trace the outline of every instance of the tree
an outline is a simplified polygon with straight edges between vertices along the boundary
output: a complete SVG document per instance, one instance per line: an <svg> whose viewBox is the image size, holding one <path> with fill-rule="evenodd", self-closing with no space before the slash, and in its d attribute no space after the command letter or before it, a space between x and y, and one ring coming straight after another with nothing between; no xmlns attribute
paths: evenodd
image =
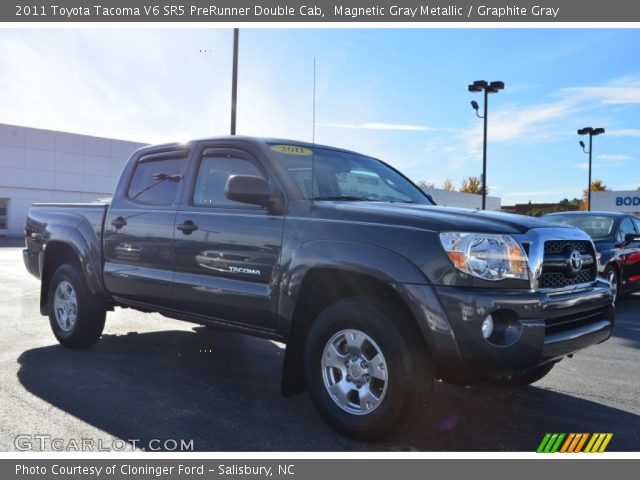
<svg viewBox="0 0 640 480"><path fill-rule="evenodd" d="M425 189L435 188L435 184L431 182L428 182L424 180L421 180L416 183L416 184L419 188L424 190Z"/></svg>
<svg viewBox="0 0 640 480"><path fill-rule="evenodd" d="M610 188L607 187L602 181L603 180L595 180L592 182L591 189L593 191L610 191Z"/></svg>
<svg viewBox="0 0 640 480"><path fill-rule="evenodd" d="M478 194L482 195L483 191L482 183L480 177L471 176L466 178L463 178L460 190L460 192ZM488 194L490 190L486 189L486 193Z"/></svg>
<svg viewBox="0 0 640 480"><path fill-rule="evenodd" d="M608 191L612 190L604 184L602 180L594 180L591 184L591 192L600 192ZM586 188L583 192L581 203L581 210L586 211L587 209L587 205L588 191Z"/></svg>
<svg viewBox="0 0 640 480"><path fill-rule="evenodd" d="M451 179L447 178L443 183L442 185L442 189L446 191L455 191L455 187Z"/></svg>

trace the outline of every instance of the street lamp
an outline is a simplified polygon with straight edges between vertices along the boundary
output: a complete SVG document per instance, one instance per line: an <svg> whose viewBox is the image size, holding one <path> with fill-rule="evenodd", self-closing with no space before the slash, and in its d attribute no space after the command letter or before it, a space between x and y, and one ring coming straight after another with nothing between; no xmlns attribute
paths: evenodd
<svg viewBox="0 0 640 480"><path fill-rule="evenodd" d="M500 90L504 89L504 82L500 81L493 81L489 83L483 80L473 81L474 83L468 86L469 92L484 92L484 108L483 115L479 115L479 104L474 100L470 102L478 117L484 119L483 142L483 163L482 186L482 209L486 210L487 180L487 128L488 106L488 93L496 93Z"/></svg>
<svg viewBox="0 0 640 480"><path fill-rule="evenodd" d="M585 144L581 139L579 142L579 144L582 148L585 154L589 154L589 165L587 197L587 210L590 211L591 209L591 202L592 168L592 141L593 137L605 133L605 128L599 128L585 127L577 131L578 135L589 135L589 149L587 152Z"/></svg>

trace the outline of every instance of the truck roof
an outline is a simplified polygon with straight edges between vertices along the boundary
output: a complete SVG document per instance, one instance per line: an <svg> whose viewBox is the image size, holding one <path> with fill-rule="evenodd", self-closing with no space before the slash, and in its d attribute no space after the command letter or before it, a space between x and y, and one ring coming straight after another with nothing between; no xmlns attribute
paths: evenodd
<svg viewBox="0 0 640 480"><path fill-rule="evenodd" d="M297 145L308 148L318 148L329 149L342 152L363 155L362 153L337 147L315 143L283 138L269 137L258 137L238 135L227 135L223 136L206 137L193 139L186 142L171 142L160 144L147 145L139 149L139 151L161 147L165 147L173 146L177 147L181 146L187 146L193 143L200 143L214 141L241 141L250 143L264 147L270 144L280 144Z"/></svg>

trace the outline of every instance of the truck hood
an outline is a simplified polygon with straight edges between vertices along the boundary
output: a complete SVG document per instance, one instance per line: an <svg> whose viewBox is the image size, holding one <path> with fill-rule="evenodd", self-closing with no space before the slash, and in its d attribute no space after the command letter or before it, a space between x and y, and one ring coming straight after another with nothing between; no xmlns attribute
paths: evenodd
<svg viewBox="0 0 640 480"><path fill-rule="evenodd" d="M344 201L316 201L316 205L320 211L320 215L325 215L329 218L350 221L409 226L441 232L450 231L482 232L489 233L524 233L533 228L558 227L560 226L532 217L497 212L437 206L401 203Z"/></svg>

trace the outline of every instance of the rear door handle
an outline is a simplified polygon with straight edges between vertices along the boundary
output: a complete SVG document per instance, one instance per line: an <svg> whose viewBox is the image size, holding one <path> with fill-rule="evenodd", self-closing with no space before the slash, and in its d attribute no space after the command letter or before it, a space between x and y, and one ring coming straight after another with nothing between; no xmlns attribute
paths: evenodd
<svg viewBox="0 0 640 480"><path fill-rule="evenodd" d="M127 223L125 219L123 217L119 217L111 221L111 225L115 227L116 229L120 229L124 227Z"/></svg>
<svg viewBox="0 0 640 480"><path fill-rule="evenodd" d="M192 220L188 220L183 223L178 225L177 224L177 229L188 235L192 233L194 231L198 230L198 226L194 224Z"/></svg>

